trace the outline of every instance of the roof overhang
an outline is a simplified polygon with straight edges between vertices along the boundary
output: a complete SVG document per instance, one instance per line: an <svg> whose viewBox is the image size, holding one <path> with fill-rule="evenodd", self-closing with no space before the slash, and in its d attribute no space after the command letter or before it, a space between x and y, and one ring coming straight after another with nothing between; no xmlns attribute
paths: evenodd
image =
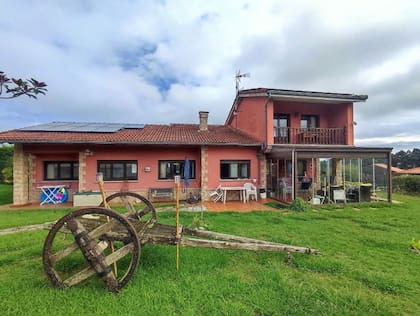
<svg viewBox="0 0 420 316"><path fill-rule="evenodd" d="M302 158L388 158L392 151L392 148L361 147L342 145L332 145L328 146L324 145L273 145L268 147L267 147L265 152L269 158L290 158L293 152L299 157Z"/></svg>
<svg viewBox="0 0 420 316"><path fill-rule="evenodd" d="M247 143L249 144L231 142L221 143L199 142L201 143L187 142L123 142L89 141L81 141L73 140L69 141L65 140L6 140L5 143L14 144L24 144L31 145L40 144L63 145L72 145L70 144L79 145L121 145L144 146L150 146L148 145L157 146L229 146L252 147L262 147L262 143Z"/></svg>
<svg viewBox="0 0 420 316"><path fill-rule="evenodd" d="M243 90L239 92L239 97L263 97L268 96L274 99L299 100L327 101L330 102L363 102L369 99L367 95L348 94L342 93L319 92L311 91L291 90L277 89L268 89L263 92L248 92L247 90Z"/></svg>
<svg viewBox="0 0 420 316"><path fill-rule="evenodd" d="M295 90L277 89L258 88L254 89L240 90L236 96L225 123L227 124L234 112L241 99L245 98L260 97L275 100L281 100L312 103L343 103L364 102L368 99L368 95L365 95L342 93L320 92L312 91Z"/></svg>

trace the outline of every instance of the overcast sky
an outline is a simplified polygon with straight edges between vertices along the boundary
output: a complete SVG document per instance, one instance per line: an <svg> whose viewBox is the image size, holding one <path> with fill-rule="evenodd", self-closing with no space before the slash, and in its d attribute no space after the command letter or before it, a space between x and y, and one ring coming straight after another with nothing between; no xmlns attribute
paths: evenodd
<svg viewBox="0 0 420 316"><path fill-rule="evenodd" d="M420 148L420 1L218 1L123 1L51 0L37 1L16 0L0 2L0 69L11 77L34 78L48 83L48 93L34 101L24 96L11 100L0 100L0 131L54 121L150 123L197 123L199 110L210 111L209 121L213 124L223 124L235 96L235 71L249 72L252 76L242 80L241 87L246 89L259 87L364 94L370 95L367 103L355 103L355 127L356 146L388 146L405 149Z"/></svg>

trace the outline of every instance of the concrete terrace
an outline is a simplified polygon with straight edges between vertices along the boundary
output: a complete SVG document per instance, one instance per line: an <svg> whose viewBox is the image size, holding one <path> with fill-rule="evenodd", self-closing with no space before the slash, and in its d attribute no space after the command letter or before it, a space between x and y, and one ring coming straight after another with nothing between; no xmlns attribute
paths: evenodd
<svg viewBox="0 0 420 316"><path fill-rule="evenodd" d="M269 199L261 199L257 201L250 201L246 203L239 201L227 201L226 204L219 201L218 202L206 201L203 202L203 211L216 212L240 212L263 211L276 211L277 209L264 204L273 200ZM0 211L23 210L48 209L54 210L55 209L62 209L66 208L73 209L84 208L82 207L75 208L72 203L50 204L39 205L38 203L32 203L20 206L15 206L11 204L5 205L0 205ZM180 211L201 211L201 203L194 204L180 203ZM176 208L174 206L164 207L160 208L158 203L156 203L157 211L172 211ZM166 204L171 204L175 202L170 202Z"/></svg>

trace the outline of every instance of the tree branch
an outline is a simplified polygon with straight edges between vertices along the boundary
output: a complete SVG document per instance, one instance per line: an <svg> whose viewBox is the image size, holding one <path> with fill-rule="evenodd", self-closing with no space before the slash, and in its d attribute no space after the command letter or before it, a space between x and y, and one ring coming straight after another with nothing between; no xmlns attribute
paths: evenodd
<svg viewBox="0 0 420 316"><path fill-rule="evenodd" d="M19 79L13 78L8 78L4 72L0 70L0 99L10 99L18 97L22 95L25 95L31 98L37 99L37 95L41 94L45 95L47 84L43 83L45 82L38 81L32 78L28 80ZM6 96L1 96L3 93L3 85L4 87Z"/></svg>

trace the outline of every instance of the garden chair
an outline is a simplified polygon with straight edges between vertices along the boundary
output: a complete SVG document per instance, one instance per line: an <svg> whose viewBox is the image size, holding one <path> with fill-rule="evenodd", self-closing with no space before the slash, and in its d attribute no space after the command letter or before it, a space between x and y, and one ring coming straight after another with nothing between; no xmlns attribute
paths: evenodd
<svg viewBox="0 0 420 316"><path fill-rule="evenodd" d="M221 185L219 185L215 190L215 191L210 192L209 195L210 199L214 202L216 202L222 199L223 195L223 193L221 189Z"/></svg>
<svg viewBox="0 0 420 316"><path fill-rule="evenodd" d="M251 196L253 195L255 199L256 202L257 200L257 188L251 183L246 183L244 184L245 192L246 201L249 201L250 197Z"/></svg>

